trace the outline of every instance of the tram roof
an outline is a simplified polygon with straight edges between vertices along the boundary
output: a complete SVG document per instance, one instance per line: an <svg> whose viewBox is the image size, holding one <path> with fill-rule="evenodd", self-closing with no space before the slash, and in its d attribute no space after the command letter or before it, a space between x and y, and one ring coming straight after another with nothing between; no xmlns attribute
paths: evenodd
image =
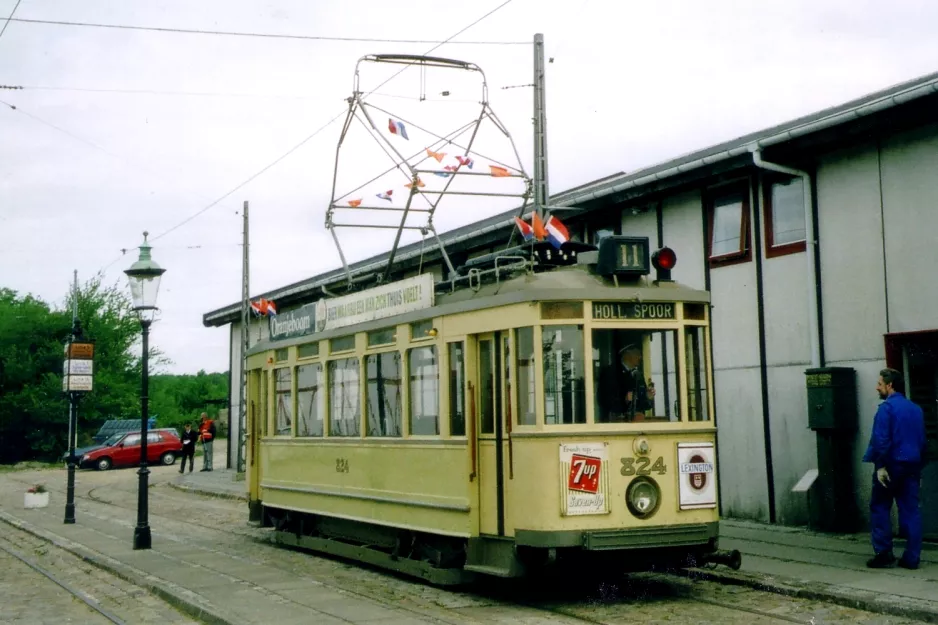
<svg viewBox="0 0 938 625"><path fill-rule="evenodd" d="M583 218L586 214L613 204L638 202L643 196L691 183L706 176L751 166L753 149L789 156L799 150L817 149L821 145L843 142L854 136L861 136L877 124L901 123L910 124L921 118L934 118L934 100L938 99L938 71L815 113L629 173L617 173L551 196L549 202L552 207L566 207L562 214L568 224ZM441 234L440 238L447 249L467 249L505 238L515 225L516 208ZM253 296L274 299L281 307L317 299L327 289L346 282L345 270L340 268L308 279ZM424 263L439 257L438 251L427 250L418 242L400 248L395 259L403 272L416 268L422 254ZM211 327L234 322L239 318L241 303L237 302L203 314L203 325ZM384 269L390 253L383 253L348 266L353 276L362 277Z"/></svg>
<svg viewBox="0 0 938 625"><path fill-rule="evenodd" d="M611 279L593 273L584 265L574 265L536 273L521 273L497 282L483 283L478 289L462 288L451 292L437 293L434 306L402 314L298 337L275 340L263 340L251 348L247 354L252 354L296 344L380 329L395 325L415 322L436 317L463 313L528 302L553 301L583 301L588 300L626 302L688 302L709 303L710 293L673 282L656 284L645 278L626 283L621 281L617 287Z"/></svg>

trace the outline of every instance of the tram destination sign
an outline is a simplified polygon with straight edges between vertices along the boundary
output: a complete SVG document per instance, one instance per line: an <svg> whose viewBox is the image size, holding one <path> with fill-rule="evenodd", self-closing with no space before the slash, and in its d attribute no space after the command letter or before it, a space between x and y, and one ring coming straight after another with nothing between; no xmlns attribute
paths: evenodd
<svg viewBox="0 0 938 625"><path fill-rule="evenodd" d="M676 304L672 302L597 302L592 303L592 319L597 320L672 320L676 318Z"/></svg>
<svg viewBox="0 0 938 625"><path fill-rule="evenodd" d="M316 303L315 322L317 332L349 326L431 307L434 305L434 289L433 274L426 273L420 275L345 296L320 300Z"/></svg>

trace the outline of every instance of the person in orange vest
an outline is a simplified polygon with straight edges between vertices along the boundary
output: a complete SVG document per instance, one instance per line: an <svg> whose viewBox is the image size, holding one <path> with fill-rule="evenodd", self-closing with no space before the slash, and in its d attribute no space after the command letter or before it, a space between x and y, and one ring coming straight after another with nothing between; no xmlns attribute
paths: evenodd
<svg viewBox="0 0 938 625"><path fill-rule="evenodd" d="M200 417L199 434L199 439L202 443L203 449L203 468L199 471L212 471L213 457L213 442L216 433L216 429L213 420L207 418L207 413L203 412Z"/></svg>

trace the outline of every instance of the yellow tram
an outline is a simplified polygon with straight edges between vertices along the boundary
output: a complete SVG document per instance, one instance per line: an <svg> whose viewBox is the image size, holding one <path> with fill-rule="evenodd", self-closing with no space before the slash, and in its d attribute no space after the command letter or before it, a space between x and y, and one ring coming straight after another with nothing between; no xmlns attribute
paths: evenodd
<svg viewBox="0 0 938 625"><path fill-rule="evenodd" d="M429 273L315 303L315 326L306 336L260 343L248 353L248 409L247 478L251 519L274 529L278 542L366 561L444 584L458 583L478 573L514 578L545 566L572 563L632 570L719 562L739 568L739 553L718 552L716 445L709 329L709 294L668 280L676 256L666 247L650 256L647 237L606 237L597 248L538 249L529 257L501 255L453 280L435 284ZM652 262L666 275L651 280Z"/></svg>

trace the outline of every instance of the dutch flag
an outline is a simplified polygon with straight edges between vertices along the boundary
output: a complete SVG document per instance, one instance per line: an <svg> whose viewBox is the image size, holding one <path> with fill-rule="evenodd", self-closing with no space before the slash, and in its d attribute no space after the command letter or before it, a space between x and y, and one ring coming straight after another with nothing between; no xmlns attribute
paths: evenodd
<svg viewBox="0 0 938 625"><path fill-rule="evenodd" d="M380 199L386 200L390 202L392 200L393 188L392 190L388 190L385 192L376 194L376 196Z"/></svg>
<svg viewBox="0 0 938 625"><path fill-rule="evenodd" d="M402 136L405 140L409 140L406 129L403 122L399 121L389 118L389 125L388 127L391 134L398 134Z"/></svg>
<svg viewBox="0 0 938 625"><path fill-rule="evenodd" d="M277 316L277 311L276 307L275 302L267 300L267 315L271 317Z"/></svg>
<svg viewBox="0 0 938 625"><path fill-rule="evenodd" d="M554 247L558 249L565 243L569 241L569 232L556 216L551 216L548 220L545 226L548 239Z"/></svg>
<svg viewBox="0 0 938 625"><path fill-rule="evenodd" d="M529 241L534 238L534 232L532 226L524 221L518 217L515 217L515 221L518 228L524 240L525 241Z"/></svg>

